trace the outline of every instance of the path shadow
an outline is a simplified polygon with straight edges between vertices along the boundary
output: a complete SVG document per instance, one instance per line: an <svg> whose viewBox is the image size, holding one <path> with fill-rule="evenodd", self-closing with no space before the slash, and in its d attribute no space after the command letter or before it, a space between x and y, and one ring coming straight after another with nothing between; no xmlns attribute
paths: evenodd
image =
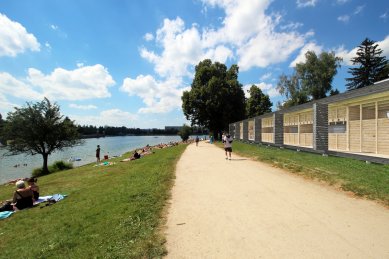
<svg viewBox="0 0 389 259"><path fill-rule="evenodd" d="M249 160L244 158L243 158L241 159L232 159L228 161L238 161Z"/></svg>

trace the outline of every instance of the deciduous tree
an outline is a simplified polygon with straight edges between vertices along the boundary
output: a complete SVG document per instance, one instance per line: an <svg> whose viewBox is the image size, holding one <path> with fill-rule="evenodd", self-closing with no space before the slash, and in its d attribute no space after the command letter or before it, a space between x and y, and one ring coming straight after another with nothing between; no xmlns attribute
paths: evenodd
<svg viewBox="0 0 389 259"><path fill-rule="evenodd" d="M296 66L296 70L298 77L301 81L301 86L305 91L313 100L317 100L326 97L328 92L332 89L332 82L334 77L337 73L337 69L340 65L342 58L336 57L334 52L322 52L318 57L314 51L309 51L305 54L306 60L304 63L298 63Z"/></svg>
<svg viewBox="0 0 389 259"><path fill-rule="evenodd" d="M305 103L309 101L309 99L308 95L304 89L302 87L298 78L297 74L296 73L291 76L287 76L283 74L279 77L279 80L277 85L277 89L281 95L282 95L287 99L282 103L278 103L278 108L281 109Z"/></svg>
<svg viewBox="0 0 389 259"><path fill-rule="evenodd" d="M52 104L46 97L43 101L35 103L27 103L26 107L19 108L15 108L15 111L8 113L7 120L4 130L4 136L7 140L11 140L7 147L9 154L13 155L23 153L30 155L40 154L43 158L43 163L42 174L48 174L48 156L56 150L63 150L64 148L71 147L77 144L81 143L75 124L67 117L64 118L60 113L60 108L56 103Z"/></svg>
<svg viewBox="0 0 389 259"><path fill-rule="evenodd" d="M250 95L251 96L247 99L246 106L246 113L248 118L259 116L265 113L271 112L272 103L270 100L269 95L264 94L261 89L257 86L256 85L252 85L248 91Z"/></svg>
<svg viewBox="0 0 389 259"><path fill-rule="evenodd" d="M244 92L241 85L238 80L238 65L233 65L227 70L226 66L218 62L213 63L208 58L198 64L195 69L195 75L190 90L183 93L182 99L183 103L182 106L184 114L189 121L194 125L205 127L209 129L214 134L215 140L222 130L227 130L229 123L243 119L245 114L245 99Z"/></svg>
<svg viewBox="0 0 389 259"><path fill-rule="evenodd" d="M186 141L190 138L189 137L192 133L192 128L189 126L185 124L184 124L180 130L179 133L178 133L182 140L182 141Z"/></svg>

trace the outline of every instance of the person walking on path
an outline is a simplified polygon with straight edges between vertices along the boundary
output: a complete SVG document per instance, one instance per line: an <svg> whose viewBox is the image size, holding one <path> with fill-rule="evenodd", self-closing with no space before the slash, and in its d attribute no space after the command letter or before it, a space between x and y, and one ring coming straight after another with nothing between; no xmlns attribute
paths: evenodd
<svg viewBox="0 0 389 259"><path fill-rule="evenodd" d="M225 155L226 155L225 159L227 160L228 159L227 152L229 155L229 160L231 160L232 146L233 139L232 138L229 134L223 134L223 138L222 141L224 144Z"/></svg>
<svg viewBox="0 0 389 259"><path fill-rule="evenodd" d="M97 145L96 154L96 163L99 163L100 161L100 147L101 146Z"/></svg>
<svg viewBox="0 0 389 259"><path fill-rule="evenodd" d="M197 135L195 139L196 145L197 147L199 142L199 137Z"/></svg>

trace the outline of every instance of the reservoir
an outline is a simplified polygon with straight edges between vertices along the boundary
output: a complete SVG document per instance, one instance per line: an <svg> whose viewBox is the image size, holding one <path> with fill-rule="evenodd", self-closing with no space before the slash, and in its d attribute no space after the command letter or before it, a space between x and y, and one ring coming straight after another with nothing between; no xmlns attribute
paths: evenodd
<svg viewBox="0 0 389 259"><path fill-rule="evenodd" d="M129 151L146 146L148 144L151 146L163 143L182 141L179 136L118 136L116 137L109 137L85 139L83 144L54 153L49 156L48 165L50 165L59 160L67 161L71 158L81 159L78 161L73 162L74 167L81 166L96 161L95 153L97 145L100 145L101 151L100 156L102 160L106 154L110 157L116 156L120 156ZM42 167L43 161L42 155L28 156L23 154L12 156L3 156L6 152L6 148L0 148L0 184L2 184L13 179L25 177L30 177L33 169L35 168Z"/></svg>

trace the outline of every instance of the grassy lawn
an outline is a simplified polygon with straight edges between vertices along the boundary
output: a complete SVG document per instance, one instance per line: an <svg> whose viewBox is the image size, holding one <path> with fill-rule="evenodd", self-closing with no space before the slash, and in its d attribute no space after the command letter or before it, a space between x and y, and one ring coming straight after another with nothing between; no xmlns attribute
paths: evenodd
<svg viewBox="0 0 389 259"><path fill-rule="evenodd" d="M367 164L365 162L352 159L335 157L326 157L316 154L301 152L254 144L248 144L237 141L233 145L233 151L238 154L271 164L278 167L286 169L291 172L309 178L327 182L329 184L340 188L346 191L350 191L358 195L381 202L389 207L389 165ZM218 145L223 146L219 141Z"/></svg>
<svg viewBox="0 0 389 259"><path fill-rule="evenodd" d="M174 177L175 165L187 145L180 145L162 150L155 150L156 153L135 161L127 162L117 162L121 159L109 160L117 163L111 166L95 167L88 165L70 170L56 173L40 178L37 183L40 187L42 196L56 193L67 194L67 198L54 205L40 208L38 207L18 212L6 219L0 221L0 249L2 258L141 258L160 257L166 253L164 245L165 240L160 228L163 218L163 210L169 196ZM0 200L10 199L15 186L2 185L0 189Z"/></svg>

